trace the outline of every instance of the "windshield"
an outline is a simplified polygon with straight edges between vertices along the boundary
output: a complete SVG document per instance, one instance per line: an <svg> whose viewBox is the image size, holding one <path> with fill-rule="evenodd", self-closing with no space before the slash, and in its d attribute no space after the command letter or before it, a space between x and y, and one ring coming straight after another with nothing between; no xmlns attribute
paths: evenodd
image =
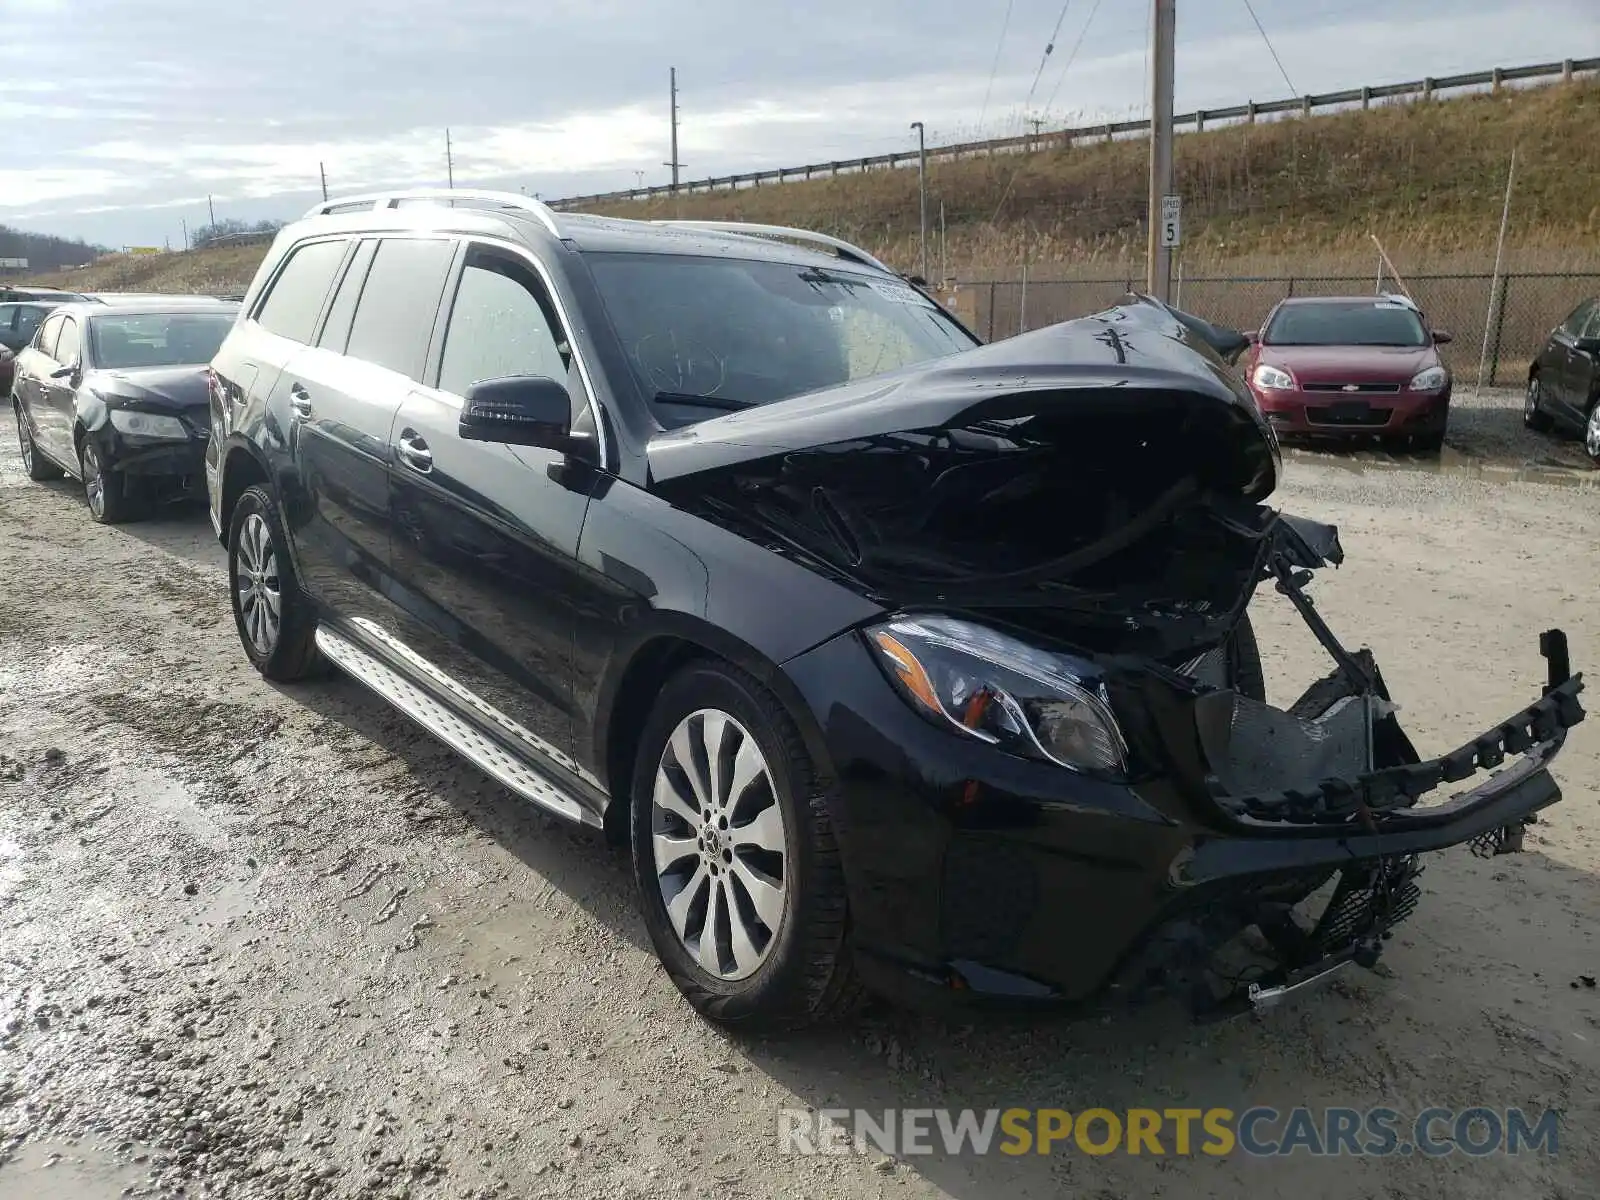
<svg viewBox="0 0 1600 1200"><path fill-rule="evenodd" d="M587 256L604 303L643 391L663 404L722 411L763 404L971 349L977 343L933 302L903 282L882 276L774 262L653 254L595 253Z"/></svg>
<svg viewBox="0 0 1600 1200"><path fill-rule="evenodd" d="M1264 332L1263 342L1268 345L1291 346L1380 346L1419 347L1429 344L1430 339L1418 314L1406 305L1380 300L1367 303L1294 304L1280 308Z"/></svg>
<svg viewBox="0 0 1600 1200"><path fill-rule="evenodd" d="M225 310L214 313L137 314L93 317L90 322L94 365L104 369L125 369L207 364L211 361L234 322L234 312Z"/></svg>

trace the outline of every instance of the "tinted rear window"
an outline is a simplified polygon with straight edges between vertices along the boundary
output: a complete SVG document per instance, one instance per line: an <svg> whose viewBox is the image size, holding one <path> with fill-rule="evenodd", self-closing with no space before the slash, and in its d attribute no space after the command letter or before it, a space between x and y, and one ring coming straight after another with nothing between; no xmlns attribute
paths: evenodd
<svg viewBox="0 0 1600 1200"><path fill-rule="evenodd" d="M261 326L271 332L304 344L310 343L317 319L335 273L344 256L348 243L342 240L308 243L295 249L275 281L256 319Z"/></svg>
<svg viewBox="0 0 1600 1200"><path fill-rule="evenodd" d="M445 278L456 246L449 239L382 239L360 295L345 353L420 380Z"/></svg>
<svg viewBox="0 0 1600 1200"><path fill-rule="evenodd" d="M1265 330L1263 341L1270 345L1342 346L1355 345L1416 347L1428 344L1430 339L1417 313L1406 306L1390 302L1375 301L1361 304L1294 304L1280 308Z"/></svg>

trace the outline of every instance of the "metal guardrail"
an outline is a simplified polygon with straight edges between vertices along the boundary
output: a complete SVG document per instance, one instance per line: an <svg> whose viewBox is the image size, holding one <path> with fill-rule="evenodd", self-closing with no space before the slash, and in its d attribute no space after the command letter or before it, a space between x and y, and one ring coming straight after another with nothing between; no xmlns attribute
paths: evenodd
<svg viewBox="0 0 1600 1200"><path fill-rule="evenodd" d="M1557 77L1570 80L1576 74L1600 71L1600 57L1590 57L1379 85L1216 109L1199 110L1174 116L1174 128L1203 131L1209 122L1253 121L1260 116L1294 112L1310 115L1315 109L1359 104L1365 107L1375 100L1417 95L1427 99L1440 92L1487 86L1497 89L1506 82ZM681 193L705 192L847 173L915 165L919 158L918 150L906 151L681 182L676 189L669 184L563 198L547 202L556 210L609 202L647 199ZM1149 119L1136 119L931 147L926 150L929 161L953 160L968 156L1064 146L1081 139L1111 140L1117 136L1149 131Z"/></svg>
<svg viewBox="0 0 1600 1200"><path fill-rule="evenodd" d="M197 243L191 248L196 249L263 244L270 244L276 236L276 231L270 232L253 231L223 235Z"/></svg>

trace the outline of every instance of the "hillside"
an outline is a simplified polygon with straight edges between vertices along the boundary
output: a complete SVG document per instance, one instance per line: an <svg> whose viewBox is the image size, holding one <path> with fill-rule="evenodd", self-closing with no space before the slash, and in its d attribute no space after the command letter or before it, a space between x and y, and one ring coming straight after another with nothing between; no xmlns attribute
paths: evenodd
<svg viewBox="0 0 1600 1200"><path fill-rule="evenodd" d="M1380 236L1404 270L1487 270L1492 262L1507 164L1513 144L1520 155L1509 243L1512 269L1600 270L1600 190L1589 147L1600 124L1600 81L1580 82L1423 102L1394 103L1360 111L1231 126L1178 137L1174 161L1185 206L1184 263L1193 270L1366 272L1374 261L1369 234ZM950 274L969 278L1014 276L1026 261L1034 278L1120 272L1143 261L1147 142L1134 140L929 164L930 217L944 204ZM902 169L605 207L612 216L749 220L807 226L855 240L905 270L917 265L917 172ZM79 288L172 290L241 288L248 280L262 247L237 247L130 260L114 258L55 278ZM929 251L938 272L937 244Z"/></svg>
<svg viewBox="0 0 1600 1200"><path fill-rule="evenodd" d="M0 225L0 258L27 258L32 269L46 271L79 265L93 260L98 252L97 248L81 241L16 229L8 226Z"/></svg>

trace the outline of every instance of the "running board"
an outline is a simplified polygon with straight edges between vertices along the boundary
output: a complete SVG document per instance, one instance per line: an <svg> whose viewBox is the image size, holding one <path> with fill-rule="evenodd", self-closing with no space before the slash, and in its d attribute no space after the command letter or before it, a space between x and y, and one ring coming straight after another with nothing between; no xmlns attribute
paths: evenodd
<svg viewBox="0 0 1600 1200"><path fill-rule="evenodd" d="M513 792L569 820L598 826L599 822L583 805L537 770L367 650L325 624L316 630L315 641L322 654L349 676L371 690L453 750Z"/></svg>

